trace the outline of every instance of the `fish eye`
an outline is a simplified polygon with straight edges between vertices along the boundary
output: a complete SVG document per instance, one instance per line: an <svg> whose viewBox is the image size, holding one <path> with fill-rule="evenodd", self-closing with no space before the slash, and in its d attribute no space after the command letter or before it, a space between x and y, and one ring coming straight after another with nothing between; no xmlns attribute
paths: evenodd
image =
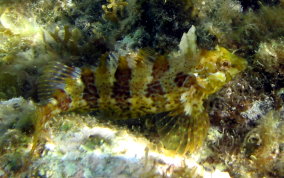
<svg viewBox="0 0 284 178"><path fill-rule="evenodd" d="M224 61L226 62L223 62L223 66L227 67L231 65L230 64L228 61Z"/></svg>

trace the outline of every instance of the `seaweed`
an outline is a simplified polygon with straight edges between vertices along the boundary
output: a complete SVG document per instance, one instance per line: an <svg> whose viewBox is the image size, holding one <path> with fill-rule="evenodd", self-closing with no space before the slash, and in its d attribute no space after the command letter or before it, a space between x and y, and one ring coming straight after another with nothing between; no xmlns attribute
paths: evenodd
<svg viewBox="0 0 284 178"><path fill-rule="evenodd" d="M271 111L259 121L259 125L248 132L245 138L244 143L244 151L246 156L251 162L251 167L259 171L259 174L265 174L269 173L273 175L280 175L281 170L276 169L276 172L273 171L275 166L278 164L280 165L283 164L281 156L283 150L281 150L281 145L284 143L283 134L282 132L284 128L283 122L280 117L279 112ZM277 160L280 162L276 164Z"/></svg>
<svg viewBox="0 0 284 178"><path fill-rule="evenodd" d="M280 38L276 40L271 40L268 42L261 42L255 56L255 61L254 61L256 65L261 65L262 68L266 71L270 73L274 73L277 75L278 73L282 75L284 75L284 39Z"/></svg>
<svg viewBox="0 0 284 178"><path fill-rule="evenodd" d="M122 0L107 0L108 4L106 5L102 5L102 9L104 10L104 14L103 17L108 20L112 20L110 21L116 22L122 17L123 17L124 12L124 7L128 5L128 3L126 1Z"/></svg>

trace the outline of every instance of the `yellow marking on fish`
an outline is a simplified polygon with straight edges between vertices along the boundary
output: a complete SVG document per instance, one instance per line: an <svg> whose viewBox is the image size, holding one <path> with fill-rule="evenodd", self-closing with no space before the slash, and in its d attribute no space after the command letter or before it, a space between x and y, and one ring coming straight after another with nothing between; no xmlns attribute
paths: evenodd
<svg viewBox="0 0 284 178"><path fill-rule="evenodd" d="M88 108L89 111L98 110L109 115L113 119L119 119L138 118L150 114L168 113L168 118L157 118L151 122L156 126L156 131L162 144L165 149L180 154L184 154L187 152L192 152L201 146L206 136L209 125L209 120L208 115L205 111L203 103L210 95L218 91L236 75L245 69L247 65L246 60L236 56L224 48L217 46L215 50L206 50L198 49L193 44L193 47L188 47L188 51L184 48L180 47L180 51L171 53L167 55L160 55L148 50L142 49L121 55L118 53L110 53L109 56L103 55L98 66L90 68L86 67L81 70L66 66L60 69L57 64L58 73L50 81L50 89L47 90L48 94L42 94L42 96L49 96L57 101L57 103L50 103L42 107L41 111L48 114L52 117L50 108L58 108L62 111L69 111L82 108ZM44 86L48 86L48 79L44 81ZM183 40L192 41L188 36Z"/></svg>

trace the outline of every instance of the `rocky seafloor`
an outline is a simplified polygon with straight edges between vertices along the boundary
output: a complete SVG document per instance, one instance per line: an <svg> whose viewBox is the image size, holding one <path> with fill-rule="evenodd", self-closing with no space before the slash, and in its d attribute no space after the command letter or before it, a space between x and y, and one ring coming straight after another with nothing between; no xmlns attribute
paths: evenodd
<svg viewBox="0 0 284 178"><path fill-rule="evenodd" d="M0 2L0 177L284 177L284 12L284 0L278 0L120 0L25 0L5 0ZM193 153L184 155L168 155L155 143L149 139L143 128L137 129L137 124L132 127L130 123L112 123L101 118L94 113L78 112L65 113L57 116L45 123L42 139L38 144L37 155L30 155L33 143L33 136L35 128L35 111L38 103L37 88L41 75L46 64L52 62L59 62L72 66L97 65L97 59L106 52L113 51L122 52L143 48L149 48L163 54L179 49L181 37L194 25L198 48L212 50L218 45L247 60L248 68L239 74L219 91L209 97L204 106L210 118L210 127L205 141L202 147Z"/></svg>

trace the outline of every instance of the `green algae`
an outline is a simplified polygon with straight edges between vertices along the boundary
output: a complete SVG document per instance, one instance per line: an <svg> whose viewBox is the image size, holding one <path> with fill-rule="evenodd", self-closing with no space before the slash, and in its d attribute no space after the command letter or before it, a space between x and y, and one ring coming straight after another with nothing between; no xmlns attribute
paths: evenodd
<svg viewBox="0 0 284 178"><path fill-rule="evenodd" d="M19 87L16 76L15 76L11 74L3 73L5 74L0 75L0 99L3 100L7 100L7 99L19 96Z"/></svg>

